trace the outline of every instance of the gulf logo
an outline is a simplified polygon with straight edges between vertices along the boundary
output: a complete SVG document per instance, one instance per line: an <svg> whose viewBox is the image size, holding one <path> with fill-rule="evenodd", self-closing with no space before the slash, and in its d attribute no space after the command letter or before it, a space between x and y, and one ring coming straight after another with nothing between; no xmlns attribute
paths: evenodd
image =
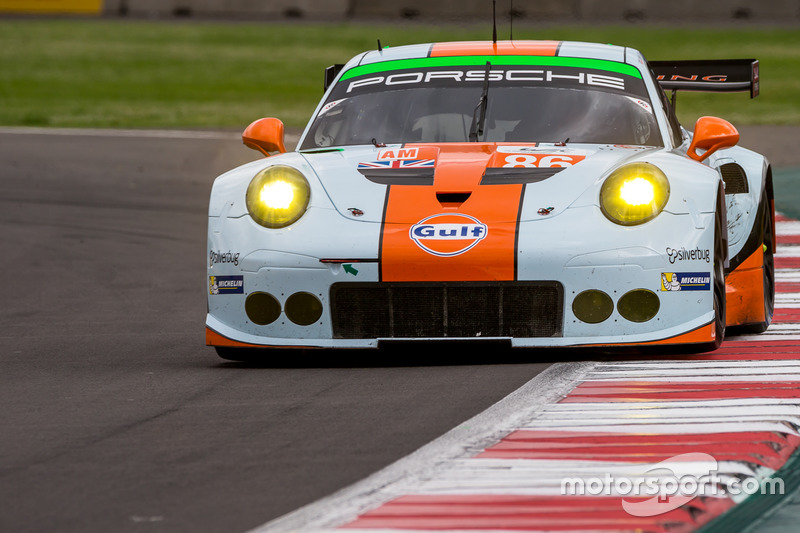
<svg viewBox="0 0 800 533"><path fill-rule="evenodd" d="M430 254L441 257L453 257L464 253L473 248L488 235L488 228L476 218L461 214L437 214L426 218L411 226L409 236L421 249Z"/></svg>

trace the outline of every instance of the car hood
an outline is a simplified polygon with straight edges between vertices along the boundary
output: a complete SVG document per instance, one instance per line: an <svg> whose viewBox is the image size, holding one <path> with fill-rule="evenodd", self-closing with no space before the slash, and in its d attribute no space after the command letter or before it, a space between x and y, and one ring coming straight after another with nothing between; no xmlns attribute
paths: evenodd
<svg viewBox="0 0 800 533"><path fill-rule="evenodd" d="M365 222L412 223L419 221L417 210L385 210L389 194L403 193L409 202L428 203L431 210L468 213L479 204L500 203L501 207L492 209L492 218L497 222L504 222L542 219L536 214L543 210L556 216L575 203L613 169L661 149L618 145L571 145L507 143L447 143L445 144L391 145L383 147L353 147L302 151L302 155L317 175L336 209L345 216ZM523 196L522 209L519 201L508 203L510 209L501 209L507 195ZM597 203L596 195L592 192L590 203Z"/></svg>

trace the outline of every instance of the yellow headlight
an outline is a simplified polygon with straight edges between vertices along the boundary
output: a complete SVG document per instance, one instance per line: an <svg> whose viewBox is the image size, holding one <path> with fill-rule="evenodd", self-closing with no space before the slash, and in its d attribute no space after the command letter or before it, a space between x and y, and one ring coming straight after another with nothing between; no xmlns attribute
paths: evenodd
<svg viewBox="0 0 800 533"><path fill-rule="evenodd" d="M670 195L670 186L665 174L657 167L648 163L634 163L620 168L613 172L603 183L600 193L600 205L605 216L615 223L623 225L637 225L648 221L656 217L664 208Z"/></svg>
<svg viewBox="0 0 800 533"><path fill-rule="evenodd" d="M270 228L279 228L287 226L295 222L303 215L307 208L310 196L310 188L308 182L301 172L288 166L276 165L263 170L254 177L248 187L246 194L246 204L251 217L260 225Z"/></svg>

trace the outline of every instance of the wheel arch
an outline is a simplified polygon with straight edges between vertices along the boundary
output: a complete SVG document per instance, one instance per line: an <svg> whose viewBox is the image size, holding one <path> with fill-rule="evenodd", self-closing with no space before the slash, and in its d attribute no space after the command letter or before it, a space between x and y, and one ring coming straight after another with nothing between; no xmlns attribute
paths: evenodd
<svg viewBox="0 0 800 533"><path fill-rule="evenodd" d="M735 254L731 256L727 271L731 272L740 266L758 250L762 246L763 240L763 221L767 214L765 207L774 213L774 194L772 174L772 168L768 161L764 158L762 168L760 184L758 191L753 203L757 206L757 211L747 237L740 250ZM774 215L773 218L773 235L775 230L774 225ZM773 244L773 253L776 251ZM764 198L767 202L763 202Z"/></svg>

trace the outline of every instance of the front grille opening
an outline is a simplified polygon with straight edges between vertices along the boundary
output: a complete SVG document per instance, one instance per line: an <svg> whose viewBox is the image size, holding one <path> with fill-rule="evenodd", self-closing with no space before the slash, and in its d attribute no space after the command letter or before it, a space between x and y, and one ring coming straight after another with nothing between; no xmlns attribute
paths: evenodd
<svg viewBox="0 0 800 533"><path fill-rule="evenodd" d="M331 309L334 338L478 338L501 337L554 337L562 335L563 313L563 288L560 283L549 281L530 282L395 283L336 283L331 288Z"/></svg>

